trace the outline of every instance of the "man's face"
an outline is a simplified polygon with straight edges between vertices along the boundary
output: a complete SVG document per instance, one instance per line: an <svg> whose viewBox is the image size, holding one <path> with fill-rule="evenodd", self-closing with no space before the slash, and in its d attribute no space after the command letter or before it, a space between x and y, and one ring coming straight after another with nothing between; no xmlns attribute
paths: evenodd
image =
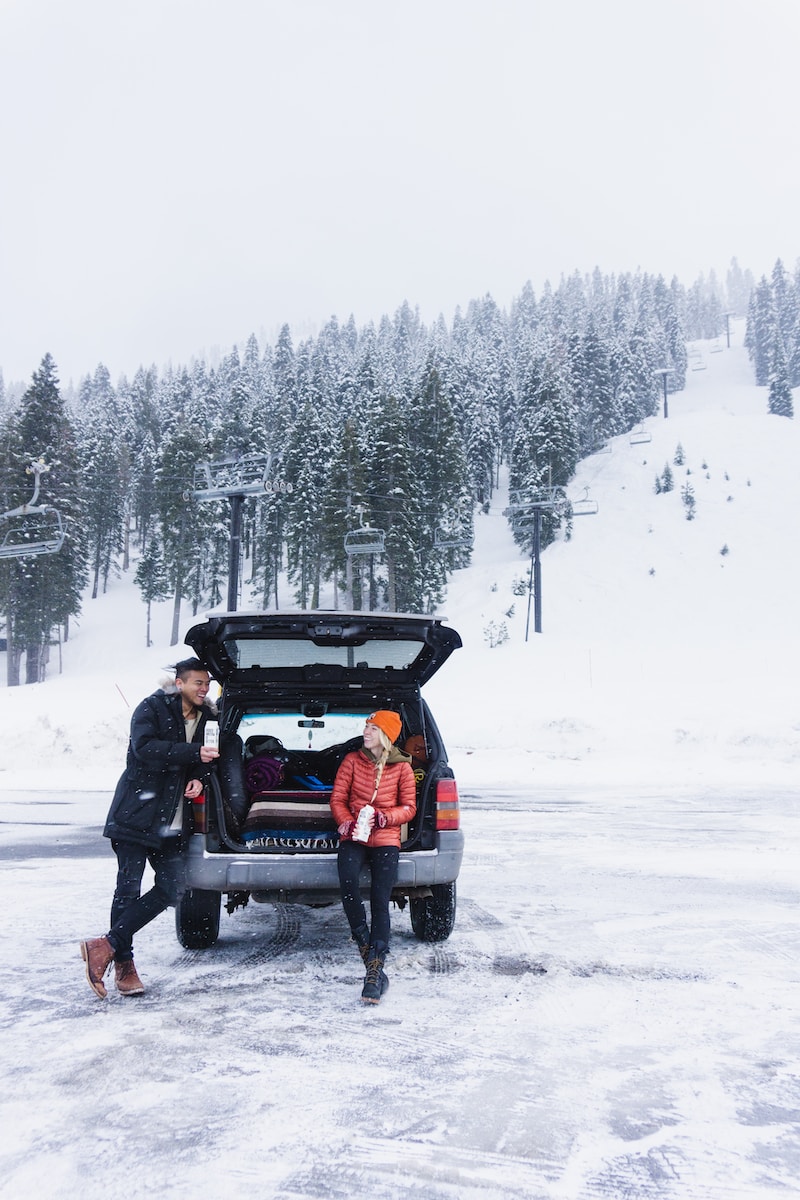
<svg viewBox="0 0 800 1200"><path fill-rule="evenodd" d="M205 699L209 689L210 677L206 671L190 671L184 678L178 677L175 682L178 690L187 701L196 707L200 707Z"/></svg>

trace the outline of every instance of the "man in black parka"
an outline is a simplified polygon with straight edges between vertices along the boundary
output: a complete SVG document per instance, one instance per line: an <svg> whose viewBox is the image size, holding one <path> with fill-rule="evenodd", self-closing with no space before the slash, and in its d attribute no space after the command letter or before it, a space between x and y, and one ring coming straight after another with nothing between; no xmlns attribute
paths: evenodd
<svg viewBox="0 0 800 1200"><path fill-rule="evenodd" d="M133 935L167 907L176 904L183 890L181 851L192 820L189 802L200 794L219 750L204 745L205 724L217 714L206 701L210 677L197 658L177 663L174 690L160 689L141 702L133 713L126 768L117 785L103 834L111 840L118 862L117 882L111 909L111 927L107 935L80 943L90 987L103 999L107 993L102 979L113 960L117 989L125 996L141 995L144 989L133 962ZM155 874L154 887L142 896L140 892L145 865L149 861Z"/></svg>

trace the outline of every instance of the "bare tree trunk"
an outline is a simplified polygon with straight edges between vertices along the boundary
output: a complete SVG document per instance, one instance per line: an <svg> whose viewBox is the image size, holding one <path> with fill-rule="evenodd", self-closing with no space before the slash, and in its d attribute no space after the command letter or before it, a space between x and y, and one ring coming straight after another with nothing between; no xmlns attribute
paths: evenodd
<svg viewBox="0 0 800 1200"><path fill-rule="evenodd" d="M390 553L387 557L387 603L390 612L396 612L396 595L395 566L393 557Z"/></svg>
<svg viewBox="0 0 800 1200"><path fill-rule="evenodd" d="M92 595L91 598L93 599L97 598L99 585L100 569L100 552L99 545L95 555Z"/></svg>
<svg viewBox="0 0 800 1200"><path fill-rule="evenodd" d="M170 645L176 645L179 640L181 601L182 598L180 580L177 580L175 586L172 627Z"/></svg>
<svg viewBox="0 0 800 1200"><path fill-rule="evenodd" d="M321 558L318 554L314 556L313 579L311 593L311 608L315 610L319 609L320 599L321 567Z"/></svg>
<svg viewBox="0 0 800 1200"><path fill-rule="evenodd" d="M14 637L13 622L10 616L7 619L7 687L20 686L21 649L16 644Z"/></svg>
<svg viewBox="0 0 800 1200"><path fill-rule="evenodd" d="M148 599L146 607L146 646L148 649L152 645L151 640L151 603Z"/></svg>
<svg viewBox="0 0 800 1200"><path fill-rule="evenodd" d="M25 680L26 684L40 682L41 646L37 643L29 642L26 646L26 676Z"/></svg>

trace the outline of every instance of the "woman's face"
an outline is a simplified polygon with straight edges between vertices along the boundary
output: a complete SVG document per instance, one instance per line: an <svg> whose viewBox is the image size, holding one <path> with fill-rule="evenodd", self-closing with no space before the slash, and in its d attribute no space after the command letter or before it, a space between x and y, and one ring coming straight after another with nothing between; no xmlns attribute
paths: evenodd
<svg viewBox="0 0 800 1200"><path fill-rule="evenodd" d="M378 727L368 722L365 726L363 735L364 745L366 749L372 752L379 752L382 748L382 744Z"/></svg>

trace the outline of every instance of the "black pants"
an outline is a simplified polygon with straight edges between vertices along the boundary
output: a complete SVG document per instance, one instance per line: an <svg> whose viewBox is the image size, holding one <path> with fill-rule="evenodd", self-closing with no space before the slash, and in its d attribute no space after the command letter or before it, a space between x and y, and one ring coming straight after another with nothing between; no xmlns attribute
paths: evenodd
<svg viewBox="0 0 800 1200"><path fill-rule="evenodd" d="M396 881L399 856L399 849L393 846L369 847L362 843L350 841L342 841L338 851L338 869L343 907L352 931L367 923L365 909L360 895L359 878L363 866L368 862L370 870L371 945L388 948L390 931L389 903L392 889Z"/></svg>
<svg viewBox="0 0 800 1200"><path fill-rule="evenodd" d="M176 904L184 889L184 869L180 851L180 838L175 838L166 843L163 849L156 851L134 843L111 840L118 862L117 882L111 909L111 928L107 936L115 952L115 959L120 962L133 959L133 935L167 908ZM143 895L140 894L143 875L148 860L155 874L154 887Z"/></svg>

